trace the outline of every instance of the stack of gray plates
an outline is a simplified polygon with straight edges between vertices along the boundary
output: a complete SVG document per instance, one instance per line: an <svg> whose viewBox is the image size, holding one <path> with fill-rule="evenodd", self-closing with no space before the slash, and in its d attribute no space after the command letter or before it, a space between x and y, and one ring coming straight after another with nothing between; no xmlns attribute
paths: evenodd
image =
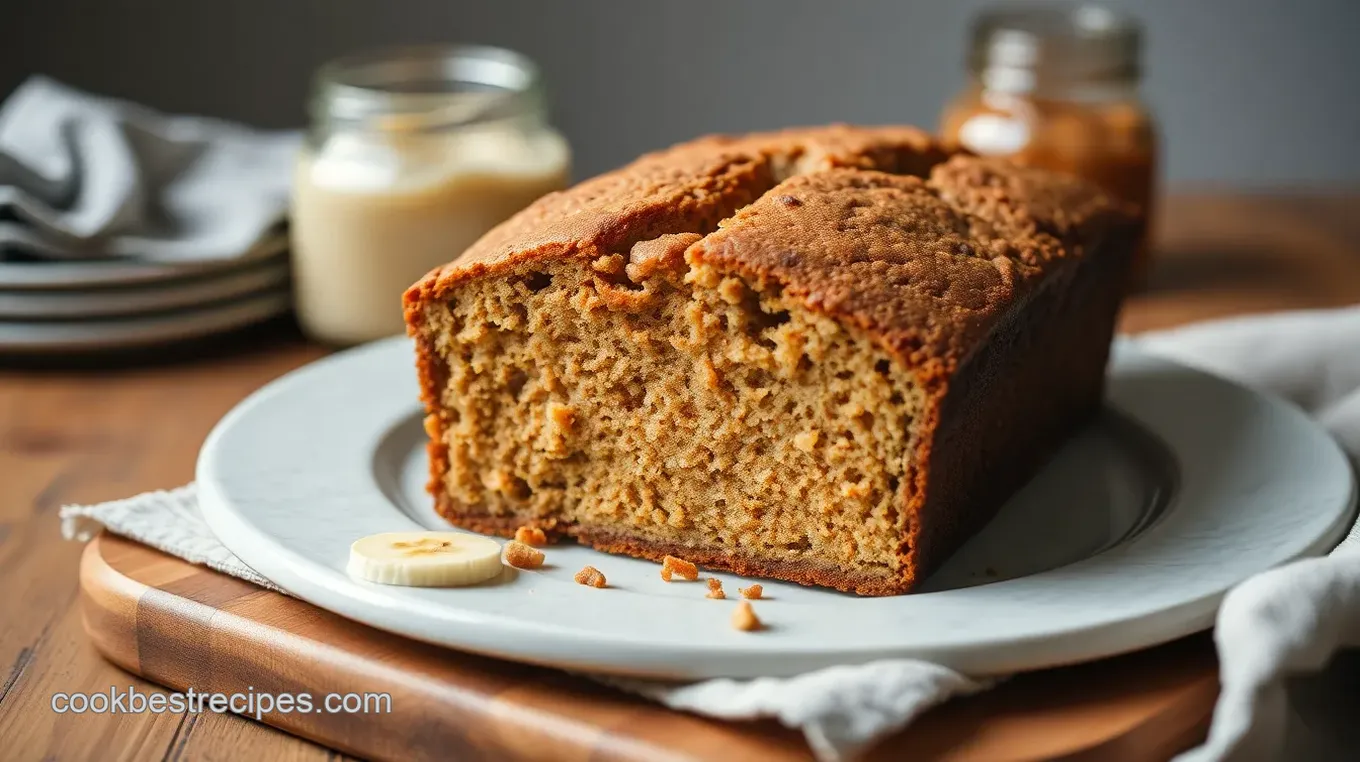
<svg viewBox="0 0 1360 762"><path fill-rule="evenodd" d="M246 326L286 312L291 306L286 233L260 243L244 257L224 262L183 264L134 263L126 260L90 261L0 261L0 352L38 353L143 347L208 336Z"/></svg>

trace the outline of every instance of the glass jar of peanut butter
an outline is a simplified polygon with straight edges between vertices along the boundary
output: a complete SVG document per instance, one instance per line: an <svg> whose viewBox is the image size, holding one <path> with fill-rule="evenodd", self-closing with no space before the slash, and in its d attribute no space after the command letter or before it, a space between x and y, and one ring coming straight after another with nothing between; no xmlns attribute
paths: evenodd
<svg viewBox="0 0 1360 762"><path fill-rule="evenodd" d="M1100 6L1028 5L1010 3L979 15L974 24L969 62L970 80L963 92L944 109L941 129L946 140L978 154L1012 156L1016 161L1082 176L1137 208L1143 214L1144 240L1134 265L1133 286L1143 283L1148 264L1147 225L1153 199L1157 161L1157 136L1153 116L1139 98L1141 28L1133 19Z"/></svg>
<svg viewBox="0 0 1360 762"><path fill-rule="evenodd" d="M544 93L536 65L517 53L490 47L448 46L391 50L333 62L319 72L314 91L311 129L296 166L291 224L296 308L301 325L312 338L332 344L353 344L403 332L401 297L406 288L433 268L453 260L485 232L546 193L566 186L571 155L564 139L547 124Z"/></svg>

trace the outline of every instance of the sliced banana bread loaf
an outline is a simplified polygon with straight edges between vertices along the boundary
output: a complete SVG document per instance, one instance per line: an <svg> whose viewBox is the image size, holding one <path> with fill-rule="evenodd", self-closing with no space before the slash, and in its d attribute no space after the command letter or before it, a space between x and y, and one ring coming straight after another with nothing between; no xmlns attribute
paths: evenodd
<svg viewBox="0 0 1360 762"><path fill-rule="evenodd" d="M459 526L506 535L525 523L613 552L658 559L670 553L715 568L874 595L907 592L982 526L1100 401L1107 355L1135 232L1130 219L1102 194L1074 179L986 159L947 154L915 129L832 127L730 138L706 138L665 151L541 200L491 232L455 262L429 274L405 294L406 319L417 348L431 463L430 488L441 514Z"/></svg>

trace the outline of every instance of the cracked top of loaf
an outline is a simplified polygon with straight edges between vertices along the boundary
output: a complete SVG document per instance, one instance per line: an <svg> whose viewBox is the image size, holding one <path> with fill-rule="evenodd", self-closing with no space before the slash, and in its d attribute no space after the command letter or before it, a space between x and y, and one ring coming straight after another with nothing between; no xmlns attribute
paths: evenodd
<svg viewBox="0 0 1360 762"><path fill-rule="evenodd" d="M706 137L644 156L625 167L544 197L485 235L457 260L431 272L405 293L408 322L415 331L425 302L448 298L462 281L530 269L535 261L570 258L586 260L656 248L786 291L814 309L863 328L894 353L940 377L952 371L1000 319L1063 262L1085 255L1106 235L1133 235L1130 217L1120 206L1086 183L1070 177L990 159L950 154L923 131L912 128L835 126L732 137Z"/></svg>

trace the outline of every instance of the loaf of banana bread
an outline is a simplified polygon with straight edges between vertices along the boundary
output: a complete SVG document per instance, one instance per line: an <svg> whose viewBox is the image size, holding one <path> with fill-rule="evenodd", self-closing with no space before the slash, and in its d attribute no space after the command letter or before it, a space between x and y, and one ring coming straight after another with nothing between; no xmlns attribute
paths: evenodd
<svg viewBox="0 0 1360 762"><path fill-rule="evenodd" d="M543 198L489 233L461 257L414 284L403 297L427 415L432 493L441 516L474 531L508 534L526 524L612 552L659 560L669 553L712 568L871 595L907 593L992 517L998 508L1100 404L1107 356L1135 237L1133 220L1108 198L1076 179L978 157L953 156L917 129L835 127L702 139L641 158L628 166Z"/></svg>

